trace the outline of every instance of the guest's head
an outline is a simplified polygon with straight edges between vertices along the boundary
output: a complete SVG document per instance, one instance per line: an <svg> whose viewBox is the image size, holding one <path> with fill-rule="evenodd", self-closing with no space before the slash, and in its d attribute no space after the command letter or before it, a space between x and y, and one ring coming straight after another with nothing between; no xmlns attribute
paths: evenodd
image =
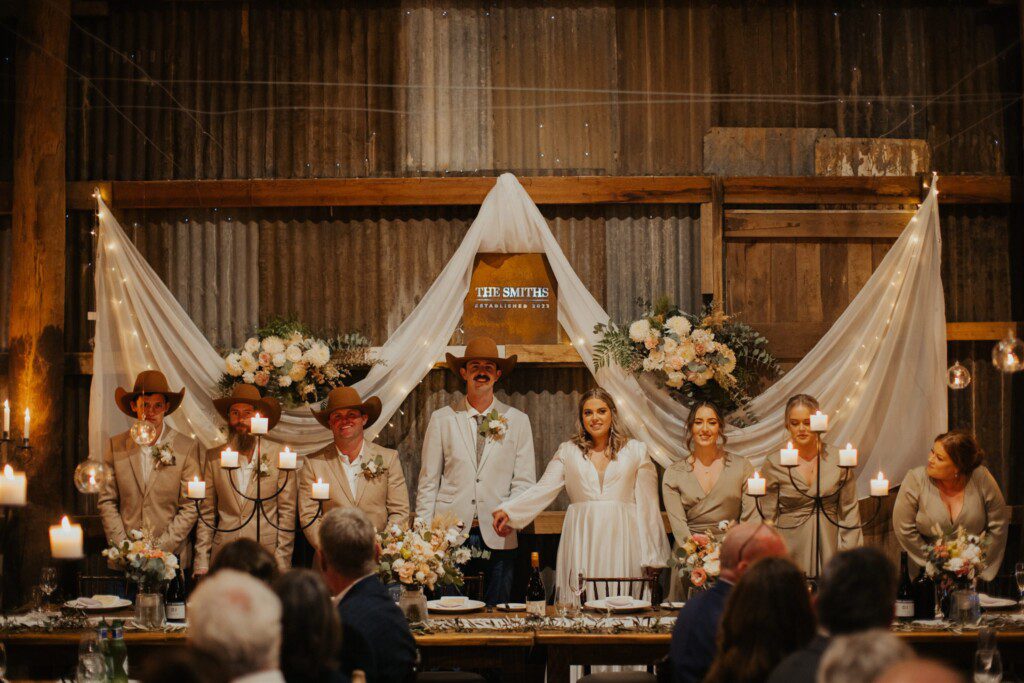
<svg viewBox="0 0 1024 683"><path fill-rule="evenodd" d="M887 557L878 549L869 547L860 547L838 553L829 561L824 570L815 600L818 621L832 635L848 634L878 628L887 628L892 622L897 589L897 581L895 569Z"/></svg>
<svg viewBox="0 0 1024 683"><path fill-rule="evenodd" d="M879 676L874 679L874 683L964 683L964 678L954 670L939 662L928 659L919 658L901 661L890 666Z"/></svg>
<svg viewBox="0 0 1024 683"><path fill-rule="evenodd" d="M593 447L596 441L607 438L608 458L614 458L618 451L627 443L628 439L620 423L615 401L607 391L598 387L586 391L581 397L578 404L578 415L579 425L577 434L572 441L585 451Z"/></svg>
<svg viewBox="0 0 1024 683"><path fill-rule="evenodd" d="M335 660L341 644L341 625L339 616L326 586L320 575L308 569L294 569L282 575L273 585L282 606L282 645L280 661L281 670L287 680L304 680L311 681L321 679L325 671L335 668L338 664Z"/></svg>
<svg viewBox="0 0 1024 683"><path fill-rule="evenodd" d="M705 681L712 683L749 683L764 681L772 670L784 657L807 644L814 635L815 624L806 581L802 573L790 559L778 557L767 557L756 561L743 575L729 595L718 633L718 652Z"/></svg>
<svg viewBox="0 0 1024 683"><path fill-rule="evenodd" d="M269 584L277 578L279 570L276 560L270 552L260 544L251 539L243 538L228 543L219 551L213 559L210 568L210 575L226 568L246 573Z"/></svg>
<svg viewBox="0 0 1024 683"><path fill-rule="evenodd" d="M721 412L717 405L710 401L701 401L692 407L687 417L685 444L688 451L692 452L695 446L699 448L713 448L717 446L720 440L723 445L728 441L724 433L725 423Z"/></svg>
<svg viewBox="0 0 1024 683"><path fill-rule="evenodd" d="M929 454L926 469L927 475L934 480L951 483L966 483L975 469L983 463L984 453L974 436L968 433L959 431L951 431L940 435L936 438Z"/></svg>
<svg viewBox="0 0 1024 683"><path fill-rule="evenodd" d="M337 595L350 585L363 577L376 571L379 557L379 549L374 528L366 514L357 508L336 508L325 514L319 528L319 536L320 546L317 552L324 579L332 595Z"/></svg>
<svg viewBox="0 0 1024 683"><path fill-rule="evenodd" d="M239 571L225 569L203 580L192 594L188 604L188 616L191 641L201 652L215 652L233 679L257 672L277 669L281 642L281 602L266 583Z"/></svg>
<svg viewBox="0 0 1024 683"><path fill-rule="evenodd" d="M785 426L788 432L788 437L797 448L808 448L816 443L818 438L817 433L811 431L810 419L812 414L820 409L817 399L807 394L796 394L788 400L784 412Z"/></svg>
<svg viewBox="0 0 1024 683"><path fill-rule="evenodd" d="M219 660L216 652L205 652L191 647L183 649L169 649L154 656L144 659L140 680L144 683L228 683L230 677Z"/></svg>
<svg viewBox="0 0 1024 683"><path fill-rule="evenodd" d="M913 650L899 638L883 627L836 637L831 640L820 661L817 675L819 680L835 683L861 683L874 680L889 667L895 663L913 658Z"/></svg>
<svg viewBox="0 0 1024 683"><path fill-rule="evenodd" d="M766 557L785 557L787 553L785 542L774 527L761 521L749 521L734 526L729 529L723 541L720 553L720 577L733 583L739 580L750 566L757 560Z"/></svg>

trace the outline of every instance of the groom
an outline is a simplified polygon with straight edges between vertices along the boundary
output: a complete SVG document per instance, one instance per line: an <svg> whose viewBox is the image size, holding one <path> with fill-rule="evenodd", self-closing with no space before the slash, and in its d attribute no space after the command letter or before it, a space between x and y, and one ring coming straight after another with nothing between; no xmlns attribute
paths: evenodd
<svg viewBox="0 0 1024 683"><path fill-rule="evenodd" d="M490 524L492 511L505 501L535 483L536 475L532 432L529 419L523 412L497 401L494 396L494 386L498 379L509 374L516 363L516 357L500 358L495 340L482 337L470 340L463 357L447 356L448 367L466 383L466 397L432 413L423 443L416 509L416 516L429 522L435 515L450 514L464 522L470 530L467 546L485 554L464 567L465 574L484 573L486 603L492 605L509 602L517 537L513 531L501 537Z"/></svg>

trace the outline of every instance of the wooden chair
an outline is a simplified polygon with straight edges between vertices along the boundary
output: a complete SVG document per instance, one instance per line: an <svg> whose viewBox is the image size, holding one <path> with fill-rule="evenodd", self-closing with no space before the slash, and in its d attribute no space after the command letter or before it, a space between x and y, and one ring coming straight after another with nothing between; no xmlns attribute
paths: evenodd
<svg viewBox="0 0 1024 683"><path fill-rule="evenodd" d="M85 596L86 597L98 594L116 595L120 597L128 597L129 588L125 577L120 575L79 575L77 581L78 593L75 597Z"/></svg>
<svg viewBox="0 0 1024 683"><path fill-rule="evenodd" d="M586 589L582 598L583 603L590 599L598 599L608 596L639 596L643 599L649 599L653 606L659 605L663 599L661 587L658 577L585 577L584 582ZM592 594L595 598L589 598Z"/></svg>
<svg viewBox="0 0 1024 683"><path fill-rule="evenodd" d="M483 572L478 574L464 575L464 584L461 592L467 597L474 600L478 600L484 602L485 590L485 581Z"/></svg>

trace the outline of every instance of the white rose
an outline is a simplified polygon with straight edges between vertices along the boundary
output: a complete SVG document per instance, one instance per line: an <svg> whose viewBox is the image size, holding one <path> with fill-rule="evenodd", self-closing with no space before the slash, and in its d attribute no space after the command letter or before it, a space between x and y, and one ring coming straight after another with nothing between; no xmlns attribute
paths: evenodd
<svg viewBox="0 0 1024 683"><path fill-rule="evenodd" d="M254 356L247 352L241 353L239 364L244 372L255 372L258 367L258 364Z"/></svg>
<svg viewBox="0 0 1024 683"><path fill-rule="evenodd" d="M286 360L285 354L283 352L279 352L272 355L272 362L275 367L282 367Z"/></svg>
<svg viewBox="0 0 1024 683"><path fill-rule="evenodd" d="M315 367L319 368L325 365L330 359L330 350L325 344L317 342L303 354L303 360Z"/></svg>
<svg viewBox="0 0 1024 683"><path fill-rule="evenodd" d="M649 321L645 319L641 319L632 323L629 328L629 335L632 341L637 342L641 342L651 335L651 327Z"/></svg>
<svg viewBox="0 0 1024 683"><path fill-rule="evenodd" d="M111 548L102 552L111 560L115 561L120 558L120 551L116 548Z"/></svg>
<svg viewBox="0 0 1024 683"><path fill-rule="evenodd" d="M714 334L709 330L701 328L703 329L694 329L690 335L691 340L696 344L700 344L709 345L714 339Z"/></svg>
<svg viewBox="0 0 1024 683"><path fill-rule="evenodd" d="M716 559L710 561L706 559L704 563L704 568L707 573L712 576L717 576L720 572L720 561Z"/></svg>
<svg viewBox="0 0 1024 683"><path fill-rule="evenodd" d="M254 384L255 380L255 373L251 372L246 372L241 376L244 383L250 384Z"/></svg>
<svg viewBox="0 0 1024 683"><path fill-rule="evenodd" d="M421 571L417 571L414 576L414 577L416 581L421 583L425 581L426 579L426 575L425 573Z"/></svg>
<svg viewBox="0 0 1024 683"><path fill-rule="evenodd" d="M290 386L293 382L292 378L288 375L281 375L278 379L278 384L282 387L286 387Z"/></svg>
<svg viewBox="0 0 1024 683"><path fill-rule="evenodd" d="M647 372L657 371L662 369L664 364L663 361L660 361L652 357L647 357L642 362L642 369Z"/></svg>
<svg viewBox="0 0 1024 683"><path fill-rule="evenodd" d="M690 333L692 327L689 321L684 316L673 316L666 321L666 326L675 334L679 337L683 337Z"/></svg>
<svg viewBox="0 0 1024 683"><path fill-rule="evenodd" d="M948 565L949 570L955 572L961 569L964 565L964 559L960 557L949 558Z"/></svg>
<svg viewBox="0 0 1024 683"><path fill-rule="evenodd" d="M405 559L399 558L394 561L392 565L392 569L396 571L400 569L405 565Z"/></svg>
<svg viewBox="0 0 1024 683"><path fill-rule="evenodd" d="M502 423L498 420L492 420L488 422L488 428L491 429L496 430L500 428Z"/></svg>
<svg viewBox="0 0 1024 683"><path fill-rule="evenodd" d="M141 530L137 529L134 529L129 532L129 536L132 541L137 541L142 540L143 534Z"/></svg>
<svg viewBox="0 0 1024 683"><path fill-rule="evenodd" d="M454 561L459 564L467 563L471 558L471 554L468 548L460 548L454 552Z"/></svg>
<svg viewBox="0 0 1024 683"><path fill-rule="evenodd" d="M237 377L243 373L243 370L240 364L241 356L237 353L230 353L225 359L225 365L227 373L232 376Z"/></svg>
<svg viewBox="0 0 1024 683"><path fill-rule="evenodd" d="M263 350L271 354L281 353L284 349L284 343L280 337L274 336L270 336L263 339L262 344Z"/></svg>
<svg viewBox="0 0 1024 683"><path fill-rule="evenodd" d="M259 340L255 337L251 337L247 339L244 345L244 350L250 354L255 354L259 350L260 346Z"/></svg>
<svg viewBox="0 0 1024 683"><path fill-rule="evenodd" d="M669 372L666 383L669 386L675 388L680 388L683 383L685 378L683 372Z"/></svg>
<svg viewBox="0 0 1024 683"><path fill-rule="evenodd" d="M295 344L291 344L286 348L285 352L285 356L288 361L295 362L301 360L303 354L301 348Z"/></svg>

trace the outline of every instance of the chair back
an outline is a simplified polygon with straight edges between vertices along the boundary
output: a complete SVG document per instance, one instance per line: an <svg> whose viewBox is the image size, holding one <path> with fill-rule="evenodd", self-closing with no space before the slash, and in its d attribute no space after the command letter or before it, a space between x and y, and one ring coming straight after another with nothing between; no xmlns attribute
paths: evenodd
<svg viewBox="0 0 1024 683"><path fill-rule="evenodd" d="M591 600L617 596L631 596L637 599L645 599L650 601L653 607L659 605L663 600L661 587L658 578L654 577L584 577L585 592L581 599L585 602Z"/></svg>

